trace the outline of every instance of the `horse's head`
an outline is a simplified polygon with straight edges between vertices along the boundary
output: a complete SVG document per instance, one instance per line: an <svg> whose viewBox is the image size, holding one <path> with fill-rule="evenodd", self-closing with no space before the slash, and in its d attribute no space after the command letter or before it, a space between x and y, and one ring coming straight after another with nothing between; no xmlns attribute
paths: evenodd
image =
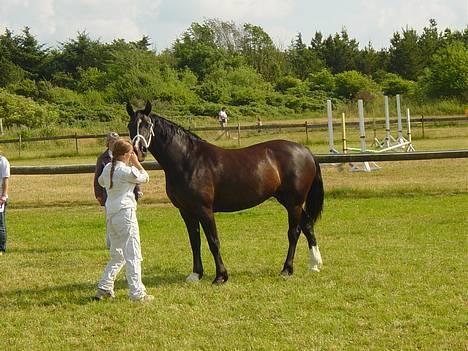
<svg viewBox="0 0 468 351"><path fill-rule="evenodd" d="M127 111L130 117L130 120L128 124L128 128L130 137L134 150L138 157L139 161L144 161L149 147L152 141L154 134L153 126L154 122L150 115L152 107L151 103L148 101L144 109L140 110L134 111L130 103L127 103Z"/></svg>

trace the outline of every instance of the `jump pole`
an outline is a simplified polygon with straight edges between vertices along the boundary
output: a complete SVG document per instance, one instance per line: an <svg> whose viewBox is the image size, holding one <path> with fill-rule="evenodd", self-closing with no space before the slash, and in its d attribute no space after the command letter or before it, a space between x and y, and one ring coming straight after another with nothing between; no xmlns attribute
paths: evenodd
<svg viewBox="0 0 468 351"><path fill-rule="evenodd" d="M327 100L327 107L328 127L328 138L329 152L333 154L338 154L339 152L335 149L334 144L333 122L332 119L332 102L331 100Z"/></svg>
<svg viewBox="0 0 468 351"><path fill-rule="evenodd" d="M407 152L410 152L415 151L415 150L412 144L411 126L411 122L410 111L408 107L407 110L407 129L408 145L406 149Z"/></svg>
<svg viewBox="0 0 468 351"><path fill-rule="evenodd" d="M384 96L384 101L385 121L385 127L386 135L382 144L381 143L381 147L385 147L386 148L390 147L392 142L396 142L396 139L391 135L390 122L389 104L389 100L388 96Z"/></svg>
<svg viewBox="0 0 468 351"><path fill-rule="evenodd" d="M346 125L345 114L343 111L342 116L342 137L343 153L345 153L347 152L347 148L346 131Z"/></svg>
<svg viewBox="0 0 468 351"><path fill-rule="evenodd" d="M363 100L359 98L358 103L359 126L360 134L360 152L363 153L367 152L365 138L365 130L364 115ZM355 164L353 164L352 171L364 171L369 172L373 170L382 169L374 162L367 162L366 160L361 168Z"/></svg>
<svg viewBox="0 0 468 351"><path fill-rule="evenodd" d="M400 103L400 96L398 93L396 96L397 117L397 121L398 135L397 140L396 140L398 144L401 144L402 148L405 146L408 141L403 137L402 126L402 121Z"/></svg>

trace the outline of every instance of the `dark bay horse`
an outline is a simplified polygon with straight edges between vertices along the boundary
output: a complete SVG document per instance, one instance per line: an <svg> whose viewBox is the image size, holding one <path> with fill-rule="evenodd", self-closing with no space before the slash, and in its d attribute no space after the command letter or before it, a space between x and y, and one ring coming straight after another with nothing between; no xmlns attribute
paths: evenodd
<svg viewBox="0 0 468 351"><path fill-rule="evenodd" d="M216 276L213 283L222 283L228 281L228 274L221 257L219 240L214 216L214 212L231 212L253 207L274 196L287 210L289 228L288 232L289 248L281 274L290 276L293 272L293 261L297 242L301 231L306 235L310 252L310 270L318 272L323 263L313 230L313 226L323 210L324 190L319 163L307 148L299 144L284 140L273 140L239 149L224 149L209 143L174 123L151 113L152 105L148 102L143 110L134 111L131 105L127 103L127 111L130 117L128 127L134 148L140 160L144 160L148 150L154 156L165 172L167 194L172 203L178 208L188 230L193 256L193 272L187 277L187 281L198 281L204 275L201 257L200 223L203 229L216 265Z"/></svg>

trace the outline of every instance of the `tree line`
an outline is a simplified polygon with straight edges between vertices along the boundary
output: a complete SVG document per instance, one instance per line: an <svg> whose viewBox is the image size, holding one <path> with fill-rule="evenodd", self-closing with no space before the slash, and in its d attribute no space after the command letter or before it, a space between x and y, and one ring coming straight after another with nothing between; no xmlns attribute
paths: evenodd
<svg viewBox="0 0 468 351"><path fill-rule="evenodd" d="M286 49L279 49L260 26L208 19L201 23L194 23L167 49L159 53L151 50L151 40L147 35L136 41L114 40L108 44L94 39L86 32L78 32L76 37L51 48L38 42L28 26L17 34L7 28L0 36L0 116L6 126L14 125L35 128L55 124L73 124L81 122L109 121L126 118L121 104L130 101L152 100L156 110L167 115L187 116L214 116L221 106L227 106L230 113L242 116L274 116L323 111L324 101L331 98L337 106L361 98L370 102L383 95L403 94L409 99L420 105L441 101L452 101L449 108L460 109L468 99L468 29L438 31L436 20L431 20L419 35L415 29L407 28L393 34L389 47L377 50L370 43L361 49L355 39L350 38L346 30L327 36L317 31L308 44L299 32Z"/></svg>

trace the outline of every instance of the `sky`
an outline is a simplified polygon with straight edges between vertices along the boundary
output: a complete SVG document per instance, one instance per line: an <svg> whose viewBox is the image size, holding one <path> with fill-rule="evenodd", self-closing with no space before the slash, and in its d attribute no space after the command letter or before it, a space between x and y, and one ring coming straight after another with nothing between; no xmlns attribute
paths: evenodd
<svg viewBox="0 0 468 351"><path fill-rule="evenodd" d="M231 21L239 25L248 23L259 26L268 34L280 49L286 49L298 33L302 34L303 41L308 44L317 30L326 36L335 34L345 28L350 37L358 41L361 48L371 42L375 49L388 48L393 34L407 28L415 29L420 35L431 18L436 20L439 31L448 28L455 30L463 30L468 24L468 0L256 0L83 0L0 0L0 34L7 28L19 35L24 27L28 26L40 44L53 47L76 37L78 33L86 31L91 38L106 42L119 38L129 41L139 40L145 35L149 36L153 45L152 49L158 52L168 47L195 22L202 23L206 19L215 18L224 21Z"/></svg>

